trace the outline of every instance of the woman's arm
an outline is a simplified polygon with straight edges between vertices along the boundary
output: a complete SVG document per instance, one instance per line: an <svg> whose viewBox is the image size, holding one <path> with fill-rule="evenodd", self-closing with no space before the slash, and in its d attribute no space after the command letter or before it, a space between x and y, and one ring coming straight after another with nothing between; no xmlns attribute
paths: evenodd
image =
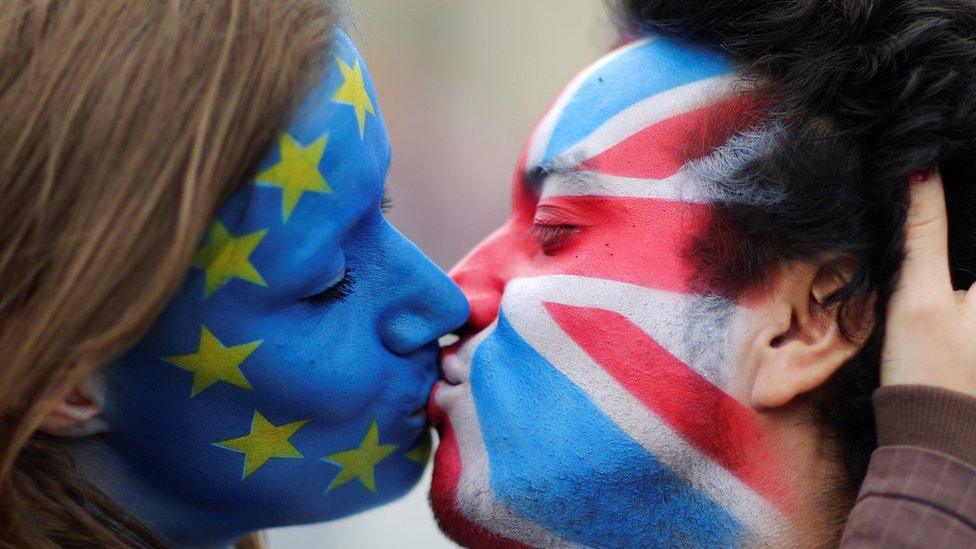
<svg viewBox="0 0 976 549"><path fill-rule="evenodd" d="M923 547L927 549L976 547L976 290L952 291L948 258L948 222L941 178L936 172L913 176L906 240L906 257L899 285L889 304L881 377L882 387L873 395L879 443L841 541L841 547Z"/></svg>

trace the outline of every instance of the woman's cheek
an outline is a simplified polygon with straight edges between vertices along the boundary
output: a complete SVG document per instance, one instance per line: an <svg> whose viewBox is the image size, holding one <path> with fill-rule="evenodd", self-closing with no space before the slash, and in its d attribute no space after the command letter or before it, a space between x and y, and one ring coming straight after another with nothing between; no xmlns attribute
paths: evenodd
<svg viewBox="0 0 976 549"><path fill-rule="evenodd" d="M360 321L350 322L352 312L342 312L347 303L338 303L327 317L339 316L343 318L323 318L305 322L306 329L290 328L285 324L275 345L276 353L270 354L264 364L259 365L261 378L271 398L283 408L301 412L332 424L342 423L360 417L381 399L390 373L377 339L368 335L376 332Z"/></svg>

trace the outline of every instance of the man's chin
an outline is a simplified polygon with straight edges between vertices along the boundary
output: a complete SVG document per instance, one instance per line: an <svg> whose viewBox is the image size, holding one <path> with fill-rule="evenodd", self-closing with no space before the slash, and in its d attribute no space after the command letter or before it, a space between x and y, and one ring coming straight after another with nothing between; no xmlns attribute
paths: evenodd
<svg viewBox="0 0 976 549"><path fill-rule="evenodd" d="M438 416L435 422L440 438L440 442L434 456L433 477L429 497L430 504L440 529L443 533L461 546L472 548L521 548L526 546L502 537L467 519L462 513L458 500L458 487L461 479L462 465L459 447L453 426L444 413L439 408L433 412Z"/></svg>

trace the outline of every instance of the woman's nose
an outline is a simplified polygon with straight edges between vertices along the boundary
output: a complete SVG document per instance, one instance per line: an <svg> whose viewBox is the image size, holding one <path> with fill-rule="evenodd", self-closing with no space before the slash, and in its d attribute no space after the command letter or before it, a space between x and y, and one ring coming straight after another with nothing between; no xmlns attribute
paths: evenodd
<svg viewBox="0 0 976 549"><path fill-rule="evenodd" d="M380 335L383 344L394 353L405 355L420 349L462 325L467 320L469 309L464 295L451 279L431 261L410 241L391 227L393 244L388 256L398 265L391 270L398 275L389 280L389 286L386 290L400 295L393 301L394 306L386 311L381 322Z"/></svg>

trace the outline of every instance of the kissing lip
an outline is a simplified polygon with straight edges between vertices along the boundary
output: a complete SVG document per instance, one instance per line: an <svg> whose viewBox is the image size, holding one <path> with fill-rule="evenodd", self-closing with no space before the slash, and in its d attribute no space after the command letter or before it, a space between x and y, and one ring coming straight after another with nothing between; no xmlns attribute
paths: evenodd
<svg viewBox="0 0 976 549"><path fill-rule="evenodd" d="M465 384L470 381L471 369L475 353L481 344L492 331L491 329L486 329L476 333L463 336L455 343L441 348L440 357L440 367L442 382L448 386L456 386Z"/></svg>
<svg viewBox="0 0 976 549"><path fill-rule="evenodd" d="M415 411L407 416L407 420L411 426L415 425L419 423L425 426L430 425L429 416L426 403L423 407Z"/></svg>
<svg viewBox="0 0 976 549"><path fill-rule="evenodd" d="M440 371L442 380L450 385L459 385L464 382L463 369L458 356L460 342L441 349L440 360Z"/></svg>
<svg viewBox="0 0 976 549"><path fill-rule="evenodd" d="M411 428L421 426L425 426L429 423L427 405L430 393L433 387L427 384L425 392L423 387L419 387L417 393L408 395L404 395L405 399L409 404L403 408L402 416Z"/></svg>

